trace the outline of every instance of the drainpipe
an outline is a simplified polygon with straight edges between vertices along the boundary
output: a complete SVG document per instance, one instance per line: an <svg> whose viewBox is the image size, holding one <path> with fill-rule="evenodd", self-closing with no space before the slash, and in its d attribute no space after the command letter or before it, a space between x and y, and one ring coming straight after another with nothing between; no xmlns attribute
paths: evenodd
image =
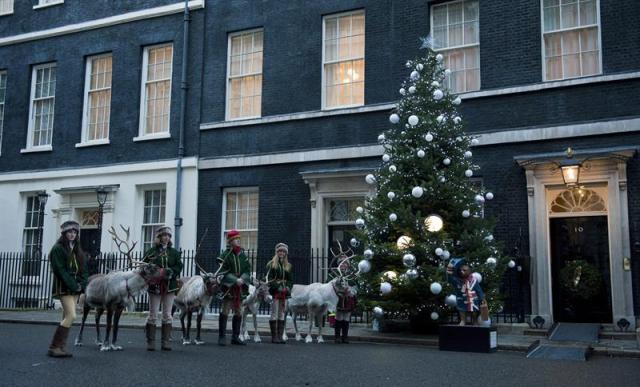
<svg viewBox="0 0 640 387"><path fill-rule="evenodd" d="M184 156L184 136L186 116L187 90L188 92L187 76L188 60L189 38L189 29L190 17L188 0L185 1L183 24L183 47L181 81L180 119L179 134L179 140L177 164L176 185L176 201L174 225L175 231L175 235L174 240L176 249L180 249L180 233L183 222L180 211L181 204L182 184L182 160Z"/></svg>

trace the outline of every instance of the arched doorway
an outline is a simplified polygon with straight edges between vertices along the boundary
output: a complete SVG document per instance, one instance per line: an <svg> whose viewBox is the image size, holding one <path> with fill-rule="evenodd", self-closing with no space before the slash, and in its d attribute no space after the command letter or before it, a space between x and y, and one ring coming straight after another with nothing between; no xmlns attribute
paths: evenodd
<svg viewBox="0 0 640 387"><path fill-rule="evenodd" d="M611 275L610 271L608 217L606 203L606 185L566 189L553 196L554 192L550 190L549 223L550 258L553 312L556 321L565 322L583 322L608 323L612 322L611 293Z"/></svg>

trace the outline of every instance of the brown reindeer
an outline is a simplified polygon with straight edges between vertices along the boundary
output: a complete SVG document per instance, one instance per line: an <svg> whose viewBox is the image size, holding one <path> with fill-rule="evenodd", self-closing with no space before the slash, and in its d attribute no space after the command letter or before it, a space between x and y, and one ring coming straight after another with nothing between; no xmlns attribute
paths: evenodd
<svg viewBox="0 0 640 387"><path fill-rule="evenodd" d="M97 336L96 344L100 345L100 351L122 350L122 347L117 345L118 326L121 315L126 306L151 283L155 283L161 280L164 274L156 265L132 260L131 253L138 242L134 242L129 246L130 229L120 225L125 234L125 239L120 238L113 226L108 230L121 253L125 255L128 261L129 270L112 271L107 274L97 274L90 277L84 296L84 303L83 316L80 330L75 342L77 346L82 345L82 335L87 316L91 308L96 308L95 322ZM99 320L106 309L107 313L106 333L104 343L100 339L100 333ZM113 327L113 337L110 342L110 335Z"/></svg>

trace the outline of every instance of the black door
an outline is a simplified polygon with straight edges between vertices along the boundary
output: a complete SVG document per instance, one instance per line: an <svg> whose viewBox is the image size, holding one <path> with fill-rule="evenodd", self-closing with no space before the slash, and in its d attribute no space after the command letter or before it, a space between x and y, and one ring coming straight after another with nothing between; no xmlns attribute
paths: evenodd
<svg viewBox="0 0 640 387"><path fill-rule="evenodd" d="M345 252L349 247L355 254L361 254L364 250L364 245L362 241L353 234L356 230L355 226L349 225L333 225L335 226L330 226L328 231L329 236L328 247L332 249L337 253L339 252L338 241ZM355 237L357 238L359 244L356 246L352 246L350 243L351 239Z"/></svg>
<svg viewBox="0 0 640 387"><path fill-rule="evenodd" d="M94 274L97 273L98 269L96 266L96 256L98 252L98 240L99 236L98 229L82 229L80 233L80 243L82 248L85 253L87 261L87 267L90 274Z"/></svg>
<svg viewBox="0 0 640 387"><path fill-rule="evenodd" d="M551 261L553 302L554 316L556 321L565 322L589 322L612 323L612 317L611 307L608 233L607 216L594 216L590 217L550 218Z"/></svg>

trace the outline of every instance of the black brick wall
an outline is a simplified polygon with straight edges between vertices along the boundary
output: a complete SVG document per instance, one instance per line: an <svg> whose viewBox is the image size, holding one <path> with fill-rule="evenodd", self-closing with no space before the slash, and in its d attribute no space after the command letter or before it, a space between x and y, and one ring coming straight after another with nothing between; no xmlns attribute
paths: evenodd
<svg viewBox="0 0 640 387"><path fill-rule="evenodd" d="M7 83L2 151L0 159L0 171L8 171L111 164L173 158L177 155L180 108L180 81L182 61L183 31L182 14L118 25L106 28L14 45L0 47L0 69L7 70ZM172 41L174 50L170 130L172 138L152 141L132 142L133 137L138 136L142 56L144 46ZM111 51L113 58L113 71L110 134L110 145L75 148L75 143L80 143L86 57ZM48 62L57 62L57 83L52 146L54 151L21 154L20 150L26 147L30 98L32 66ZM186 155L196 155L199 134L198 123L201 83L202 62L196 59L202 55L202 29L205 14L194 12L192 16L191 43L191 60L189 64L189 98L187 104L187 123L185 131Z"/></svg>

